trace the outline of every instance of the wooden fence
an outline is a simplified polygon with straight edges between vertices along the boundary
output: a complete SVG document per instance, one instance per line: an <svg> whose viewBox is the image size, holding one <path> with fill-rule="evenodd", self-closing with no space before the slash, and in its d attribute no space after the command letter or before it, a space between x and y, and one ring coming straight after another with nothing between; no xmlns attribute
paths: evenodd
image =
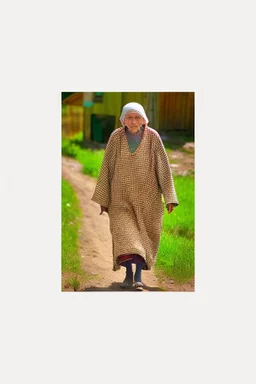
<svg viewBox="0 0 256 384"><path fill-rule="evenodd" d="M186 131L192 134L194 133L194 92L159 92L159 129L162 131Z"/></svg>
<svg viewBox="0 0 256 384"><path fill-rule="evenodd" d="M74 105L63 105L62 108L62 137L71 137L78 133L83 131L83 119L84 109L82 106Z"/></svg>

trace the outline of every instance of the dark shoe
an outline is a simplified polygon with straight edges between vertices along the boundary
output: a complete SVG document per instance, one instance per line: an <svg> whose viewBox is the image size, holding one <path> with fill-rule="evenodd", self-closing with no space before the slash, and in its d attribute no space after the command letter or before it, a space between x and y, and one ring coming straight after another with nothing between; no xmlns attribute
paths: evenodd
<svg viewBox="0 0 256 384"><path fill-rule="evenodd" d="M131 277L126 277L125 279L120 285L121 288L128 288L133 287L133 276Z"/></svg>

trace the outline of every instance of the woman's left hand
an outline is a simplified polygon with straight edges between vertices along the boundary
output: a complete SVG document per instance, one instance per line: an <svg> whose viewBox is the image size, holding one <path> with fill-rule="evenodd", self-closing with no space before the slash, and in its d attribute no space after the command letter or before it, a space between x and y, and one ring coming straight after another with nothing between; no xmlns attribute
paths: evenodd
<svg viewBox="0 0 256 384"><path fill-rule="evenodd" d="M170 203L166 205L167 211L168 209L168 214L169 214L173 211L174 207L175 206L171 203Z"/></svg>

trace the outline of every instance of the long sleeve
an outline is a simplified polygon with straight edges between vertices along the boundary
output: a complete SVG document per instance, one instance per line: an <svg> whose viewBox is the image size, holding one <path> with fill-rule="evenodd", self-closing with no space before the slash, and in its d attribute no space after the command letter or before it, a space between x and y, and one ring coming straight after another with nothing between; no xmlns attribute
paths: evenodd
<svg viewBox="0 0 256 384"><path fill-rule="evenodd" d="M92 200L102 206L108 208L110 202L111 186L111 182L113 173L115 158L116 149L115 146L115 140L113 136L114 131L109 138L105 151L104 156L96 186L94 193L91 200Z"/></svg>
<svg viewBox="0 0 256 384"><path fill-rule="evenodd" d="M171 168L168 156L165 149L162 141L159 135L157 135L156 140L155 150L156 166L156 174L158 182L166 204L171 203L176 206L179 204L178 201L174 184Z"/></svg>

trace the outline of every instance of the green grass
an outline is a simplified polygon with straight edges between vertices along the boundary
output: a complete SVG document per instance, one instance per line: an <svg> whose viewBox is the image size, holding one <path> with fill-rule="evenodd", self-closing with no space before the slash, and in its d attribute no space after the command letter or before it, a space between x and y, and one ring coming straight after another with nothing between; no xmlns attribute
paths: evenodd
<svg viewBox="0 0 256 384"><path fill-rule="evenodd" d="M160 244L155 268L163 272L165 276L169 277L178 282L186 282L192 279L194 275L194 178L188 177L176 176L174 179L176 190L179 202L179 206L175 208L173 212L168 215L167 210L165 210Z"/></svg>
<svg viewBox="0 0 256 384"><path fill-rule="evenodd" d="M93 150L87 149L81 150L81 148L76 157L76 158L82 165L83 163L83 173L87 174L93 177L97 178L99 175L100 170L104 155L104 150Z"/></svg>
<svg viewBox="0 0 256 384"><path fill-rule="evenodd" d="M186 282L192 279L194 275L194 178L193 173L189 176L174 176L175 186L179 202L179 206L175 208L173 212L168 215L167 210L165 209L162 232L157 261L155 265L156 270L162 272L165 276L169 277L178 282ZM80 145L82 138L77 136L72 140L62 140L62 154L76 158L83 166L83 172L97 178L99 174L100 169L104 154L104 150L97 150L83 149Z"/></svg>
<svg viewBox="0 0 256 384"><path fill-rule="evenodd" d="M78 231L80 227L80 222L82 215L82 213L80 209L78 200L72 188L68 182L63 179L62 182L62 262L63 284L64 288L72 287L75 291L79 289L81 280L87 279L87 274L81 269L81 259L78 242Z"/></svg>
<svg viewBox="0 0 256 384"><path fill-rule="evenodd" d="M83 173L84 173L96 178L99 176L100 169L104 155L104 150L94 150L86 148L81 147L82 138L80 134L78 134L72 139L62 139L62 154L64 155L73 157L80 162L83 166Z"/></svg>
<svg viewBox="0 0 256 384"><path fill-rule="evenodd" d="M175 184L175 188L177 193L179 204L169 216L166 210L165 212L164 217L163 227L164 231L172 235L176 235L185 237L189 239L192 239L194 235L194 178L187 176L175 176L174 179Z"/></svg>
<svg viewBox="0 0 256 384"><path fill-rule="evenodd" d="M165 276L170 277L176 281L183 283L189 281L194 275L194 241L184 238L186 237L176 236L171 237L167 233L163 231L162 233L158 255L157 260L155 267L157 269L164 273Z"/></svg>

